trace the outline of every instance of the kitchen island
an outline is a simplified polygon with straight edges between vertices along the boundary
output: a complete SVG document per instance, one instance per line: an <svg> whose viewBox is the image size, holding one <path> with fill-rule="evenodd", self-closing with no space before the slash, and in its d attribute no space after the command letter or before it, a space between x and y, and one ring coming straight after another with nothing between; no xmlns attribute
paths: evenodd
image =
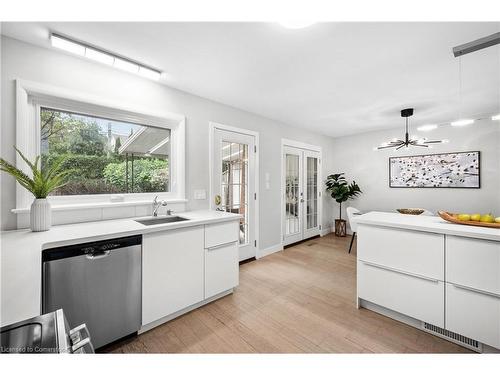
<svg viewBox="0 0 500 375"><path fill-rule="evenodd" d="M449 223L437 216L415 216L381 212L370 212L355 218L358 224L357 269L357 307L364 307L453 341L477 351L494 351L500 348L500 229L479 227Z"/></svg>

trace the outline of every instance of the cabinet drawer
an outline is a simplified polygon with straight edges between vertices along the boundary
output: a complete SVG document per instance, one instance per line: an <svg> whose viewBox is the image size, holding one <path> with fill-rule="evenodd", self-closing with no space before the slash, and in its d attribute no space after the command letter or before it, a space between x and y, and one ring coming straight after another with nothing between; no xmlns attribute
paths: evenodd
<svg viewBox="0 0 500 375"><path fill-rule="evenodd" d="M461 237L455 236L446 236L446 281L452 283L471 287L477 289L494 293L500 294L500 242Z"/></svg>
<svg viewBox="0 0 500 375"><path fill-rule="evenodd" d="M205 248L208 248L240 240L239 239L239 221L231 221L222 223L207 225L205 227Z"/></svg>
<svg viewBox="0 0 500 375"><path fill-rule="evenodd" d="M444 281L444 235L439 234L380 227L363 225L359 225L358 232L358 259L429 277Z"/></svg>
<svg viewBox="0 0 500 375"><path fill-rule="evenodd" d="M236 241L231 243L205 249L205 299L235 287L239 284L239 279L238 244Z"/></svg>
<svg viewBox="0 0 500 375"><path fill-rule="evenodd" d="M357 267L357 279L358 297L403 314L435 325L440 327L444 327L444 283L436 279L418 277L381 267L372 263L358 261Z"/></svg>
<svg viewBox="0 0 500 375"><path fill-rule="evenodd" d="M467 289L450 283L446 283L446 329L458 333L499 349L500 349L500 295L497 296Z"/></svg>

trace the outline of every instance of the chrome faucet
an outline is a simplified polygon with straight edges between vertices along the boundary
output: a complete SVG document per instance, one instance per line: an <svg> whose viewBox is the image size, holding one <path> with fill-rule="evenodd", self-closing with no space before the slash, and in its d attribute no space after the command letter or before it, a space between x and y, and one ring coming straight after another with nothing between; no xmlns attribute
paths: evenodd
<svg viewBox="0 0 500 375"><path fill-rule="evenodd" d="M163 200L162 201L158 201L158 196L155 196L155 197L152 204L153 211L152 209L152 215L153 217L157 217L158 215L158 210L160 206L167 206L167 202Z"/></svg>

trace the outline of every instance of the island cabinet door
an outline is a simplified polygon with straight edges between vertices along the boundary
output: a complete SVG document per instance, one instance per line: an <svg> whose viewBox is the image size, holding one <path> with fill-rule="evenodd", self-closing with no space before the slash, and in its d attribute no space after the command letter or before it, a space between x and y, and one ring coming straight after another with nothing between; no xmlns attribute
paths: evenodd
<svg viewBox="0 0 500 375"><path fill-rule="evenodd" d="M357 247L358 255L358 259L403 271L444 281L444 235L441 234L385 227L380 227L360 224L358 227L358 243Z"/></svg>
<svg viewBox="0 0 500 375"><path fill-rule="evenodd" d="M496 241L485 240L446 235L446 281L455 284L461 285L488 292L500 295L500 242Z"/></svg>
<svg viewBox="0 0 500 375"><path fill-rule="evenodd" d="M172 314L203 300L204 294L204 227L195 227L171 230L143 235L143 277L142 300L142 321L144 325Z"/></svg>
<svg viewBox="0 0 500 375"><path fill-rule="evenodd" d="M416 319L433 324L444 329L444 282L439 280L420 276L403 272L360 260L358 260L357 269L357 278L358 298L371 302L383 307Z"/></svg>
<svg viewBox="0 0 500 375"><path fill-rule="evenodd" d="M468 287L446 283L446 324L445 328L450 331L457 333L494 347L500 350L500 295L474 290Z"/></svg>

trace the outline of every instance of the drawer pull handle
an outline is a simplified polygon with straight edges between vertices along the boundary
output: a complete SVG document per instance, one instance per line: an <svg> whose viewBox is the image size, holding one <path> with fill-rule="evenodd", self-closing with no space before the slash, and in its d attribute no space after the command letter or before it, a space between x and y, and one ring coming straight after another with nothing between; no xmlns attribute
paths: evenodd
<svg viewBox="0 0 500 375"><path fill-rule="evenodd" d="M439 281L440 280L436 279L409 272L403 271L389 267L380 265L375 263L364 261L360 261L369 266L382 269L389 271L406 275L432 282L438 283Z"/></svg>
<svg viewBox="0 0 500 375"><path fill-rule="evenodd" d="M481 290L456 284L451 284L455 287L459 289L461 289L473 292L486 295L497 298L500 298L500 294L498 294Z"/></svg>
<svg viewBox="0 0 500 375"><path fill-rule="evenodd" d="M229 245L235 244L239 241L232 241L230 242L224 243L222 244L207 248L208 251L216 250L220 248L227 247Z"/></svg>

